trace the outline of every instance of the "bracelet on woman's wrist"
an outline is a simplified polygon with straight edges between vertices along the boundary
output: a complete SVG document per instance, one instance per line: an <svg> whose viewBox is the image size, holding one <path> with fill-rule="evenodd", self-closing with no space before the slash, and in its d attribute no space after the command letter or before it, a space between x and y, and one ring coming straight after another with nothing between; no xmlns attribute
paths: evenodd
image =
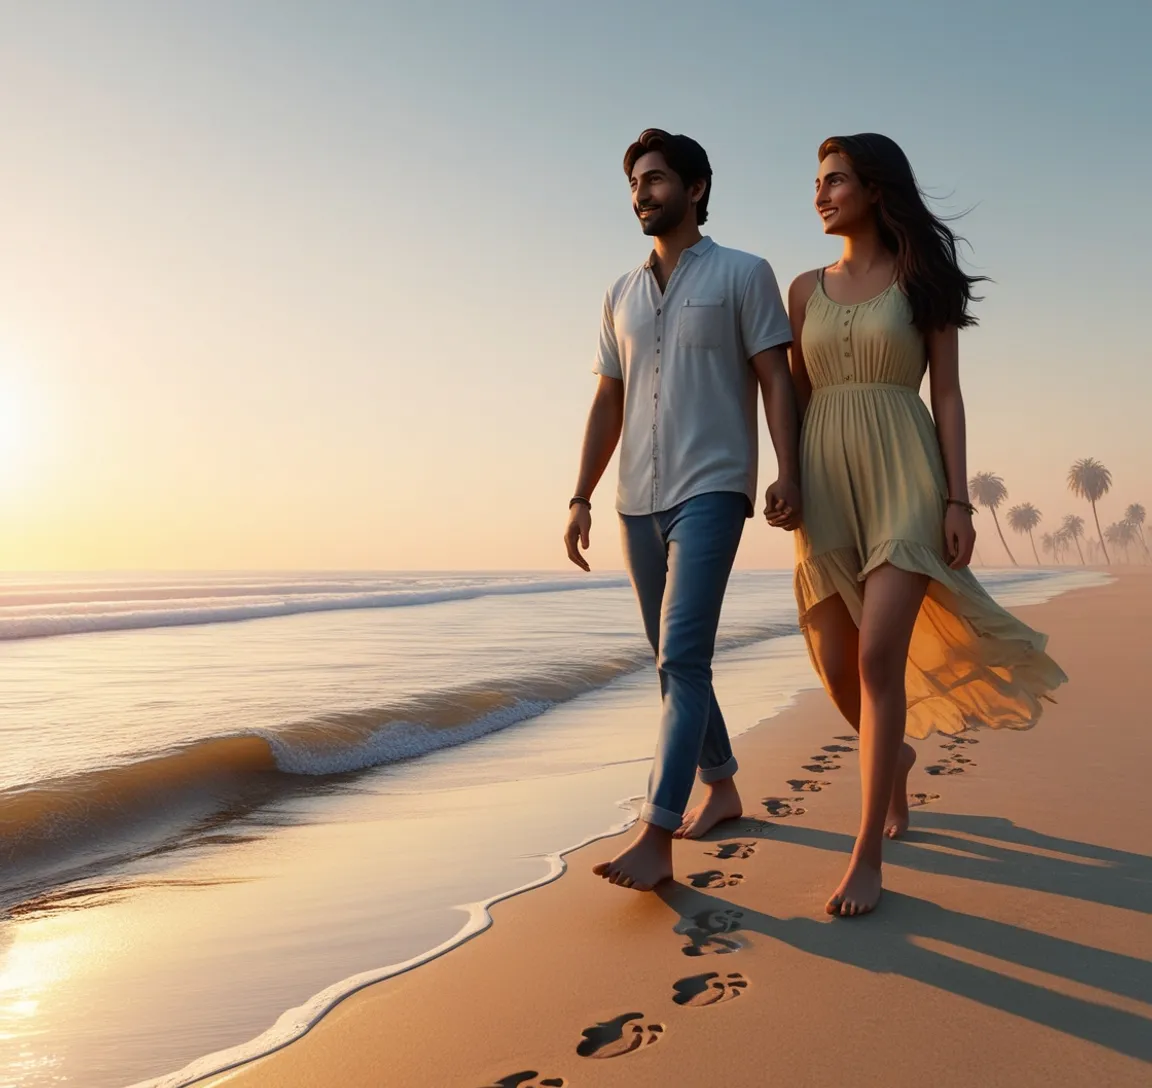
<svg viewBox="0 0 1152 1088"><path fill-rule="evenodd" d="M569 510L573 506L578 504L586 507L590 512L591 508L591 503L589 499L581 496L575 496L570 499L569 506Z"/></svg>
<svg viewBox="0 0 1152 1088"><path fill-rule="evenodd" d="M977 512L976 508L970 501L948 497L946 500L946 505L956 505L966 510L971 515L975 515Z"/></svg>

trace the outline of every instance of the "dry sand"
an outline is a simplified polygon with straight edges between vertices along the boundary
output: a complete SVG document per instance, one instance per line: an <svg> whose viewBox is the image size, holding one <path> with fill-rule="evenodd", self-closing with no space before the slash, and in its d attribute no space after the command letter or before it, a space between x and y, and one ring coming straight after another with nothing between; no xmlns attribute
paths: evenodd
<svg viewBox="0 0 1152 1088"><path fill-rule="evenodd" d="M1130 571L1105 587L1076 591L1019 613L1051 636L1050 651L1072 677L1038 727L1028 732L969 732L958 747L937 736L922 742L909 789L927 795L905 840L886 847L886 894L876 914L862 919L829 919L821 908L844 870L858 816L857 754L825 694L817 691L737 741L747 818L722 827L708 841L677 846L678 882L655 894L611 888L588 870L620 848L620 839L602 840L568 857L569 872L555 883L495 906L493 929L434 962L354 994L296 1043L237 1070L200 1083L231 1088L533 1088L540 1086L659 1088L874 1086L1146 1086L1152 1083L1152 751L1148 691L1152 675L1152 571ZM783 798L793 814L771 817L763 797ZM818 793L788 782L813 779Z"/></svg>

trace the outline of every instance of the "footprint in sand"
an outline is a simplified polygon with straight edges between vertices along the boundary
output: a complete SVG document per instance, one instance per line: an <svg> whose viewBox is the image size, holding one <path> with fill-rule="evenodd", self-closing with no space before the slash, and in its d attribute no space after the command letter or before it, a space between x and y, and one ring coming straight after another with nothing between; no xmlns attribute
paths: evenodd
<svg viewBox="0 0 1152 1088"><path fill-rule="evenodd" d="M781 798L764 798L762 801L770 817L777 818L784 818L794 816L804 815L806 811L804 807L794 803L802 798L787 799Z"/></svg>
<svg viewBox="0 0 1152 1088"><path fill-rule="evenodd" d="M926 773L936 776L961 774L965 772L965 767L952 765L950 761L942 761L941 763L924 768Z"/></svg>
<svg viewBox="0 0 1152 1088"><path fill-rule="evenodd" d="M940 747L945 750L952 751L961 746L978 744L979 740L957 736L951 739L948 743L941 744Z"/></svg>
<svg viewBox="0 0 1152 1088"><path fill-rule="evenodd" d="M850 735L838 736L834 738L835 740L855 743L859 739L856 734Z"/></svg>
<svg viewBox="0 0 1152 1088"><path fill-rule="evenodd" d="M739 950L742 946L739 940L726 936L742 927L743 912L735 909L717 910L708 909L688 918L682 918L674 927L674 932L688 938L688 943L681 950L686 956L695 957L712 954L729 954Z"/></svg>
<svg viewBox="0 0 1152 1088"><path fill-rule="evenodd" d="M610 1058L628 1054L659 1041L664 1031L664 1025L657 1023L642 1024L644 1013L635 1012L625 1014L585 1029L582 1033L584 1039L576 1048L578 1056L595 1058Z"/></svg>
<svg viewBox="0 0 1152 1088"><path fill-rule="evenodd" d="M845 753L856 752L858 748L846 745L835 744L823 746L822 751L828 753Z"/></svg>
<svg viewBox="0 0 1152 1088"><path fill-rule="evenodd" d="M739 997L747 990L748 983L744 976L737 972L721 976L715 972L682 978L673 985L675 993L673 999L676 1004L691 1007L699 1007L717 1004Z"/></svg>
<svg viewBox="0 0 1152 1088"><path fill-rule="evenodd" d="M716 857L720 860L747 859L755 852L755 845L750 843L732 842L720 844L715 850L704 851L707 855Z"/></svg>
<svg viewBox="0 0 1152 1088"><path fill-rule="evenodd" d="M918 792L909 794L909 807L920 807L936 801L940 799L940 794Z"/></svg>
<svg viewBox="0 0 1152 1088"><path fill-rule="evenodd" d="M537 1071L528 1070L511 1074L500 1078L491 1085L484 1088L565 1088L567 1083L563 1078L555 1077L539 1079L540 1075Z"/></svg>
<svg viewBox="0 0 1152 1088"><path fill-rule="evenodd" d="M729 954L739 951L742 947L741 942L733 938L717 935L702 938L689 934L690 942L682 948L682 952L687 956L695 958L707 955L718 955Z"/></svg>
<svg viewBox="0 0 1152 1088"><path fill-rule="evenodd" d="M689 875L688 879L693 887L715 889L738 885L744 879L743 875L738 873L726 874L716 869Z"/></svg>
<svg viewBox="0 0 1152 1088"><path fill-rule="evenodd" d="M824 786L830 785L830 783L813 779L791 779L787 781L789 785L794 791L803 792L820 792Z"/></svg>
<svg viewBox="0 0 1152 1088"><path fill-rule="evenodd" d="M830 761L830 756L828 762L814 762L806 765L802 765L802 769L814 773L830 773L841 769L840 765Z"/></svg>

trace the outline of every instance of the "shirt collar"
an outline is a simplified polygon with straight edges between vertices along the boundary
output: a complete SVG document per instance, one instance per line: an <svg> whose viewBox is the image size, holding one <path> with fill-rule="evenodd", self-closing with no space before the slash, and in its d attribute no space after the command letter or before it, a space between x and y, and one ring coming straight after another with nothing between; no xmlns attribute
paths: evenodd
<svg viewBox="0 0 1152 1088"><path fill-rule="evenodd" d="M712 249L716 243L708 236L703 236L699 242L685 250L683 252L694 257L699 257L704 255ZM644 264L643 268L651 269L655 263L656 255L653 250Z"/></svg>

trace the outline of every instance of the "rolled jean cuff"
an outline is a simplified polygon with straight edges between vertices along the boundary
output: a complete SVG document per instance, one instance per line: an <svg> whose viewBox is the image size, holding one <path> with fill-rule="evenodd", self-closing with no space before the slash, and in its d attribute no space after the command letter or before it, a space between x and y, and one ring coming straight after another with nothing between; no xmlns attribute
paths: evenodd
<svg viewBox="0 0 1152 1088"><path fill-rule="evenodd" d="M677 831L683 822L683 816L666 809L645 802L641 809L640 819L646 822L670 831Z"/></svg>
<svg viewBox="0 0 1152 1088"><path fill-rule="evenodd" d="M737 759L733 756L717 767L699 769L698 776L701 782L708 784L715 783L734 776L738 769Z"/></svg>

